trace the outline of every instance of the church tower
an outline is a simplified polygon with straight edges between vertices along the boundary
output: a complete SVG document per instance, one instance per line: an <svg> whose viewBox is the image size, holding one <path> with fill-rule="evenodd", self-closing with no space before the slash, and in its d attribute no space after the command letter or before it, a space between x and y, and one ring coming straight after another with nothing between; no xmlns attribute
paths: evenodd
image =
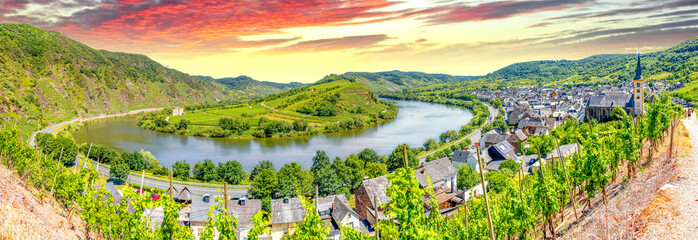
<svg viewBox="0 0 698 240"><path fill-rule="evenodd" d="M645 82L641 74L641 70L640 53L638 50L637 63L635 72L635 76L633 79L633 88L634 110L634 114L639 115L643 113L644 109L644 88Z"/></svg>

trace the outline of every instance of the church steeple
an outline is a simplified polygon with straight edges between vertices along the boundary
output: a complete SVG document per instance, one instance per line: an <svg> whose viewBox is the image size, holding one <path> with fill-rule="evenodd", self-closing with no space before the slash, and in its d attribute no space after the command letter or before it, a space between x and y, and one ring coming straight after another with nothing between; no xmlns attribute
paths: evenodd
<svg viewBox="0 0 698 240"><path fill-rule="evenodd" d="M641 68L642 70L640 58L640 53L638 49L637 60L637 64L635 72L635 76L633 80L637 80L642 79Z"/></svg>

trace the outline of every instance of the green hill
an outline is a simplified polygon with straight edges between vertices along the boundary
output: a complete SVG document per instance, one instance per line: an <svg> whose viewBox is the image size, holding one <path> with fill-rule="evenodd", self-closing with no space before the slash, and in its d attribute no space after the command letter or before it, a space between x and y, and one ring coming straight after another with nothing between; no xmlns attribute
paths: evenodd
<svg viewBox="0 0 698 240"><path fill-rule="evenodd" d="M206 81L219 83L232 90L243 92L250 98L256 98L286 91L293 88L305 86L306 84L296 82L286 83L280 83L264 81L259 81L245 75L232 78L222 78L216 79L206 76L196 76L199 78Z"/></svg>
<svg viewBox="0 0 698 240"><path fill-rule="evenodd" d="M33 125L35 130L38 119L43 125L82 116L105 114L143 108L173 106L197 102L224 100L234 98L240 93L228 91L224 92L222 86L204 81L175 70L169 69L143 55L112 52L101 50L96 50L53 31L48 31L24 24L1 24L0 29L0 78L3 79L0 89L0 120L12 122L16 119L22 125Z"/></svg>
<svg viewBox="0 0 698 240"><path fill-rule="evenodd" d="M634 74L636 54L612 54L610 55L597 55L574 61L567 60L551 61L536 61L517 63L505 67L485 76L484 79L493 80L520 81L538 83L586 81L598 79L622 80L631 80ZM680 81L688 83L698 78L695 74L698 69L698 38L694 38L663 51L641 54L644 79L653 80L661 80Z"/></svg>
<svg viewBox="0 0 698 240"><path fill-rule="evenodd" d="M340 80L350 80L360 82L377 92L390 92L399 91L416 87L434 84L445 83L449 83L462 81L476 77L468 76L455 76L444 74L430 74L419 72L388 71L375 73L365 72L349 72L338 75L335 74L329 75L317 82L318 83L322 83Z"/></svg>
<svg viewBox="0 0 698 240"><path fill-rule="evenodd" d="M167 112L160 114L149 114L143 117L139 123L143 128L163 132L208 137L229 137L240 138L305 135L339 131L356 128L392 119L397 115L397 106L387 101L380 101L371 89L361 83L347 80L339 80L296 88L280 93L234 105L228 105L206 108L191 107L186 109L186 115L169 117Z"/></svg>

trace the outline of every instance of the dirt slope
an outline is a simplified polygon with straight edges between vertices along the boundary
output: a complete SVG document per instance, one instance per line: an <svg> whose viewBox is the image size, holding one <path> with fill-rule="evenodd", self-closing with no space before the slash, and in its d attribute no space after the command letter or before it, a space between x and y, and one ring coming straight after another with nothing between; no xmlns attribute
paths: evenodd
<svg viewBox="0 0 698 240"><path fill-rule="evenodd" d="M73 216L73 222L69 224L67 220L67 213L58 205L54 201L41 203L43 202L36 197L36 190L26 188L19 183L18 177L4 166L0 164L0 239L4 240L17 239L85 239L85 235L78 216Z"/></svg>

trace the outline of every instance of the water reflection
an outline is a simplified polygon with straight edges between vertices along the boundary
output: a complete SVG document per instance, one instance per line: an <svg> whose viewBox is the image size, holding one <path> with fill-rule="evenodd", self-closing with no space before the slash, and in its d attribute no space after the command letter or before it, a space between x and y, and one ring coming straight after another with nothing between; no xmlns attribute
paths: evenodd
<svg viewBox="0 0 698 240"><path fill-rule="evenodd" d="M438 138L440 133L449 130L457 130L472 119L472 115L469 111L453 107L419 102L396 101L400 107L396 119L381 125L316 136L307 136L261 139L211 139L158 133L141 129L136 124L135 117L125 117L91 122L73 135L78 143L92 142L127 151L147 150L153 153L164 166L171 166L176 160L186 160L191 163L208 158L216 162L231 160L239 160L246 171L251 170L260 160L271 160L277 168L286 163L297 162L305 167L310 167L315 151L319 149L325 150L331 157L338 156L344 157L352 153L357 153L368 146L380 154L388 154L399 144L406 143L413 146L420 146L427 138Z"/></svg>

